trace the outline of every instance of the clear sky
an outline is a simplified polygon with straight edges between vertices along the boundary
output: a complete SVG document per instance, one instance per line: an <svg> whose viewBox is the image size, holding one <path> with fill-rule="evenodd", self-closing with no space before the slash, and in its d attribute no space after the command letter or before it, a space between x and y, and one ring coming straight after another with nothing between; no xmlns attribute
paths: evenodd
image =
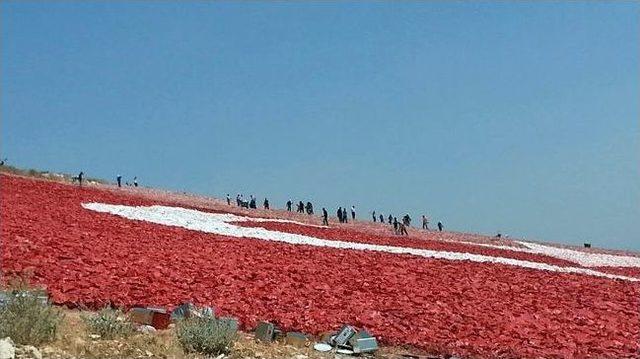
<svg viewBox="0 0 640 359"><path fill-rule="evenodd" d="M287 198L309 200L334 212L338 206L356 206L360 215L369 218L371 210L401 216L408 211L416 221L423 212L450 229L578 244L588 240L597 246L640 249L640 154L639 137L640 99L640 2L442 2L294 2L129 2L125 1L57 2L1 2L0 152L15 166L70 172L84 171L87 175L115 180L119 172L129 181L136 174L141 184L217 196L240 193L270 198L274 206L282 207Z"/></svg>

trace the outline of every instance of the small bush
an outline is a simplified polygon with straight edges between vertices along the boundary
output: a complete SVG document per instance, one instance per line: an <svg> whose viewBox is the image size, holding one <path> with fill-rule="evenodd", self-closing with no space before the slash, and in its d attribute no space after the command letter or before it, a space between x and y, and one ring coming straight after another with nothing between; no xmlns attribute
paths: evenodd
<svg viewBox="0 0 640 359"><path fill-rule="evenodd" d="M109 308L104 308L95 314L84 317L83 319L90 333L99 335L103 339L113 339L123 337L127 337L132 334L134 330L132 324L127 316L120 310L116 310Z"/></svg>
<svg viewBox="0 0 640 359"><path fill-rule="evenodd" d="M62 312L50 305L44 291L30 287L26 281L17 281L10 285L9 289L1 293L2 297L0 305L0 338L9 337L17 344L38 346L44 343L50 342L55 339L58 327L63 318Z"/></svg>
<svg viewBox="0 0 640 359"><path fill-rule="evenodd" d="M220 321L210 317L184 319L177 324L176 333L179 342L186 353L195 352L207 355L216 355L229 353L236 339L236 330L232 328Z"/></svg>

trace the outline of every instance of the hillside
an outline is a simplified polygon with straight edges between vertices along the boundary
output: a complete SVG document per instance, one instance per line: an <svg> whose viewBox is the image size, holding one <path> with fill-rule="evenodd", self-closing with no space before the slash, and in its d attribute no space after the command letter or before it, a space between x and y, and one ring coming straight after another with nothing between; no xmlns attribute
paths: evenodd
<svg viewBox="0 0 640 359"><path fill-rule="evenodd" d="M2 173L0 177L0 236L2 240L2 271L6 276L30 272L35 281L46 286L56 304L97 309L109 303L119 306L149 305L173 307L184 301L215 307L221 314L238 317L244 330L252 330L259 320L273 320L286 329L315 334L339 328L344 322L368 329L386 345L409 346L425 351L484 358L502 357L621 358L637 356L640 349L640 256L636 253L575 248L514 240L499 240L481 235L409 229L409 236L394 236L387 225L356 221L345 225L331 219L329 227L322 226L320 217L275 210L251 210L230 206L220 200L139 188L118 188L97 182L81 187L67 183Z"/></svg>

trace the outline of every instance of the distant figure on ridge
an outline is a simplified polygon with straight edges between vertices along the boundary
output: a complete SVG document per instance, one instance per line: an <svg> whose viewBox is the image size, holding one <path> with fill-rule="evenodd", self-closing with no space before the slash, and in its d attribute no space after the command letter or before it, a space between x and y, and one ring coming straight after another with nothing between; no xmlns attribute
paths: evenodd
<svg viewBox="0 0 640 359"><path fill-rule="evenodd" d="M410 226L411 219L409 215L410 214L406 214L403 218L402 221L403 224L408 227L409 226Z"/></svg>
<svg viewBox="0 0 640 359"><path fill-rule="evenodd" d="M337 211L337 215L339 222L339 223L343 223L343 220L342 207L339 207Z"/></svg>
<svg viewBox="0 0 640 359"><path fill-rule="evenodd" d="M313 215L314 211L313 210L313 206L311 202L307 202L306 207L306 211L308 215Z"/></svg>
<svg viewBox="0 0 640 359"><path fill-rule="evenodd" d="M404 223L400 223L398 224L399 230L399 234L402 235L408 235L408 233L406 227Z"/></svg>
<svg viewBox="0 0 640 359"><path fill-rule="evenodd" d="M290 198L286 203L286 205L287 211L291 212L292 210L292 202Z"/></svg>
<svg viewBox="0 0 640 359"><path fill-rule="evenodd" d="M442 232L443 230L443 224L439 221L437 224L439 231Z"/></svg>
<svg viewBox="0 0 640 359"><path fill-rule="evenodd" d="M137 177L134 177L133 182L134 187L138 187Z"/></svg>
<svg viewBox="0 0 640 359"><path fill-rule="evenodd" d="M355 220L356 214L355 210L355 206L353 205L352 204L351 210L352 220Z"/></svg>
<svg viewBox="0 0 640 359"><path fill-rule="evenodd" d="M430 229L428 227L428 217L426 215L422 215L422 229L426 230Z"/></svg>
<svg viewBox="0 0 640 359"><path fill-rule="evenodd" d="M267 198L265 198L263 203L264 209L269 209L269 202Z"/></svg>
<svg viewBox="0 0 640 359"><path fill-rule="evenodd" d="M374 223L377 222L376 212L374 210L372 213L372 218Z"/></svg>
<svg viewBox="0 0 640 359"><path fill-rule="evenodd" d="M380 213L379 218L380 223L384 224L384 217L382 213L381 215Z"/></svg>
<svg viewBox="0 0 640 359"><path fill-rule="evenodd" d="M399 222L398 222L396 217L393 218L393 223L394 231L397 235L398 232L398 228Z"/></svg>
<svg viewBox="0 0 640 359"><path fill-rule="evenodd" d="M228 193L226 196L227 204L230 205L231 205L231 201L230 196Z"/></svg>
<svg viewBox="0 0 640 359"><path fill-rule="evenodd" d="M388 224L391 225L393 221L394 217L390 214L388 217Z"/></svg>
<svg viewBox="0 0 640 359"><path fill-rule="evenodd" d="M121 184L122 177L121 175L117 175L117 184L120 189L122 182Z"/></svg>
<svg viewBox="0 0 640 359"><path fill-rule="evenodd" d="M297 212L300 213L304 213L304 203L301 201L299 201L297 208Z"/></svg>
<svg viewBox="0 0 640 359"><path fill-rule="evenodd" d="M328 226L328 213L325 207L322 208L323 216L323 225Z"/></svg>
<svg viewBox="0 0 640 359"><path fill-rule="evenodd" d="M74 181L76 180L78 181L80 186L82 186L82 182L84 174L82 170L78 175L78 176L73 178L72 180Z"/></svg>

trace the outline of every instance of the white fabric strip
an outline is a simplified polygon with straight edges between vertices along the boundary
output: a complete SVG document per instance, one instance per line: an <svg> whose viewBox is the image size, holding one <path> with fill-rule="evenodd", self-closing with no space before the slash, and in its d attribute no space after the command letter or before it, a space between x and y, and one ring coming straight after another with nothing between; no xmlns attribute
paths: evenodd
<svg viewBox="0 0 640 359"><path fill-rule="evenodd" d="M129 206L98 203L84 203L82 207L94 211L113 214L133 220L140 220L164 225L180 227L192 230L221 235L244 238L250 238L294 244L345 249L384 252L398 254L406 254L430 258L453 260L467 260L475 262L486 262L504 264L526 268L566 273L575 273L607 278L631 281L640 281L639 279L625 276L604 273L584 268L570 267L563 267L541 263L507 258L465 253L421 249L322 239L301 235L268 230L263 228L237 226L228 222L256 221L255 218L245 217L228 214L209 213L177 207L157 206ZM268 221L279 222L284 220L261 219L260 221Z"/></svg>

